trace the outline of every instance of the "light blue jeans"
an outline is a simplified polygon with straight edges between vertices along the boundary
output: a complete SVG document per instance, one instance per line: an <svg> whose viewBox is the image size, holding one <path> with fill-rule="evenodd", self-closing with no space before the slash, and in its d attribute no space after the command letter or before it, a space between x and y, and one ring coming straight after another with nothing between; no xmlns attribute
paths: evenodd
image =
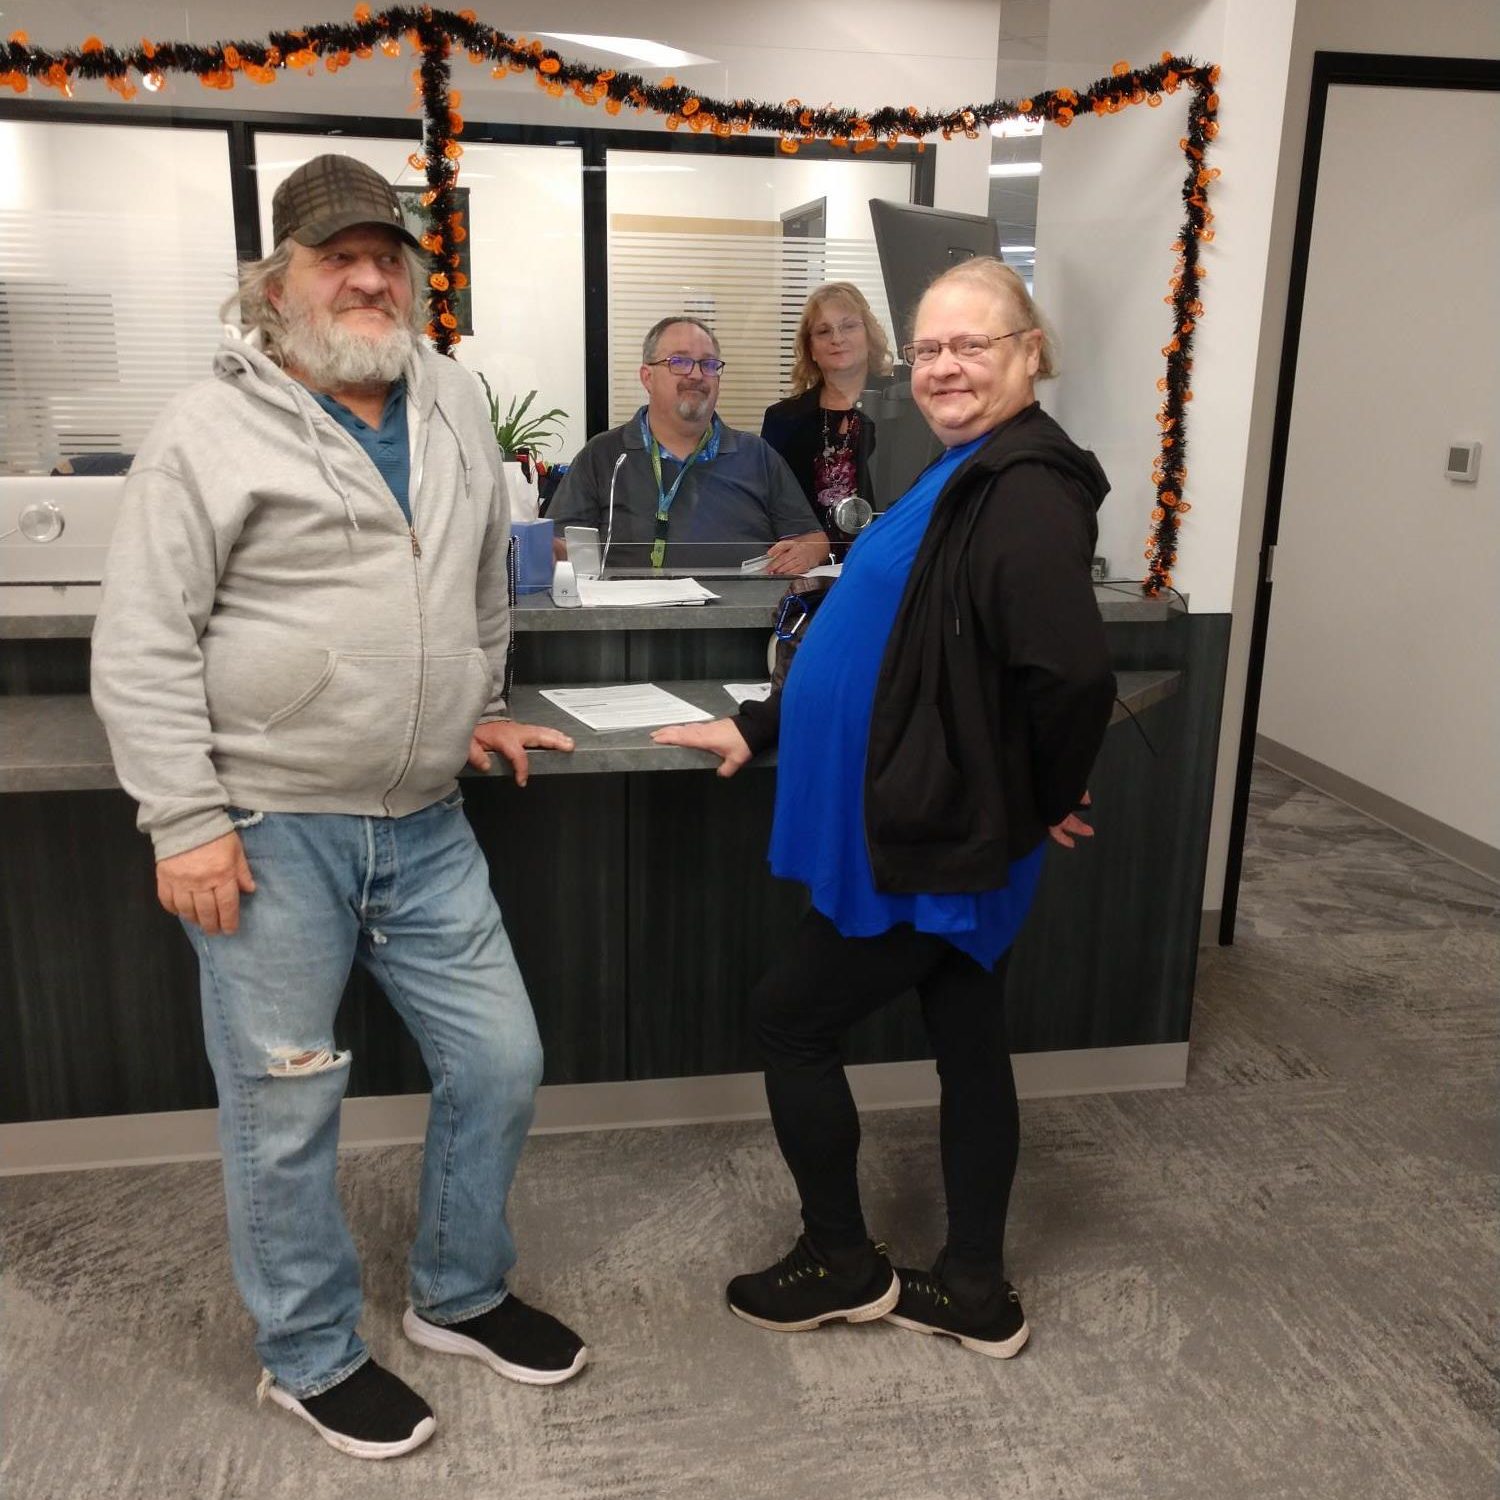
<svg viewBox="0 0 1500 1500"><path fill-rule="evenodd" d="M354 959L368 967L418 1043L432 1081L415 1242L409 1260L411 1302L425 1319L452 1324L501 1303L516 1254L505 1214L507 1196L530 1123L543 1062L534 1016L488 881L487 869L456 794L403 819L233 810L257 889L243 898L238 933L211 937L185 923L199 957L206 1043L217 1086L231 1257L238 1286L257 1327L257 1352L277 1383L299 1398L319 1394L345 1377L369 1357L355 1329L361 1312L360 1266L338 1200L335 1177L339 1114L351 1060L334 1045L333 1018Z"/></svg>

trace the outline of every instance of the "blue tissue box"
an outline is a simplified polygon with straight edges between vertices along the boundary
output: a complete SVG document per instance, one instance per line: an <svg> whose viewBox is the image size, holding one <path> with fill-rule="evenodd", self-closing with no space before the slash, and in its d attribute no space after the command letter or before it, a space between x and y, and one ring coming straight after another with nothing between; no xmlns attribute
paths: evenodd
<svg viewBox="0 0 1500 1500"><path fill-rule="evenodd" d="M550 590L553 572L553 554L554 526L550 520L539 519L533 521L512 523L512 536L516 544L517 582L518 595Z"/></svg>

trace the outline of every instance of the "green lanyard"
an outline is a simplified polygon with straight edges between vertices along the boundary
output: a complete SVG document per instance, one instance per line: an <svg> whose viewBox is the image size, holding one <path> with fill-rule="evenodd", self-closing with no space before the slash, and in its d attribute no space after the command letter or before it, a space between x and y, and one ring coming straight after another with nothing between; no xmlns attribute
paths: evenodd
<svg viewBox="0 0 1500 1500"><path fill-rule="evenodd" d="M682 465L681 469L669 488L664 491L661 462L661 449L643 414L641 424L649 453L658 494L655 536L650 556L652 568L661 568L664 563L670 509L688 470L709 446L713 433L712 421Z"/></svg>

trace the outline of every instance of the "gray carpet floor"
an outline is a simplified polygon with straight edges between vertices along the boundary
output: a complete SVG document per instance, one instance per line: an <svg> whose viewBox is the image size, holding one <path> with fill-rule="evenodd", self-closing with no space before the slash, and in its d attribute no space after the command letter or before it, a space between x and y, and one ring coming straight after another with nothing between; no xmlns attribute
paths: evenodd
<svg viewBox="0 0 1500 1500"><path fill-rule="evenodd" d="M726 1274L768 1262L790 1243L795 1205L767 1124L539 1137L529 1146L514 1197L520 1292L565 1316L589 1337L595 1360L582 1378L556 1390L520 1389L471 1363L427 1355L401 1339L402 1253L411 1231L418 1157L413 1147L347 1153L341 1165L350 1215L366 1266L366 1333L377 1353L432 1400L440 1429L424 1450L391 1465L360 1464L335 1454L289 1414L253 1403L257 1367L224 1249L217 1166L205 1163L4 1180L3 1370L5 1431L0 1490L18 1499L392 1496L613 1500L714 1496L799 1500L1179 1500L1291 1496L1335 1500L1482 1500L1500 1488L1496 1109L1500 891L1483 880L1265 767L1257 776L1238 943L1202 955L1187 1091L1029 1101L1009 1243L1010 1264L1034 1331L1021 1358L999 1363L883 1324L774 1336L732 1319L719 1300ZM870 1220L900 1258L929 1258L941 1238L932 1110L870 1115L863 1158Z"/></svg>

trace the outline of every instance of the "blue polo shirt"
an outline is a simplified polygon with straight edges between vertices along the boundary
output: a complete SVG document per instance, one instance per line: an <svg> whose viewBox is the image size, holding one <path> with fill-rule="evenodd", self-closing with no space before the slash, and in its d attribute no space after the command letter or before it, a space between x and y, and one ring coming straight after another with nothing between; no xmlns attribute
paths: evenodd
<svg viewBox="0 0 1500 1500"><path fill-rule="evenodd" d="M410 451L406 407L406 389L404 377L393 382L383 409L379 426L373 427L329 395L315 391L310 392L314 399L366 452L388 485L408 524L413 524L409 495L410 479Z"/></svg>

